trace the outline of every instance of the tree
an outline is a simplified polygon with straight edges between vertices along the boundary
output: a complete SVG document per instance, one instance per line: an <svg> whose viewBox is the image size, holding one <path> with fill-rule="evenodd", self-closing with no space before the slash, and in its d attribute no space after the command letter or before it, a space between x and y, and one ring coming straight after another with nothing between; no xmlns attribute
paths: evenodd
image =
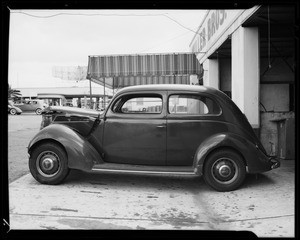
<svg viewBox="0 0 300 240"><path fill-rule="evenodd" d="M22 95L19 90L14 89L13 90L9 84L8 86L8 99L11 100L15 98L21 97Z"/></svg>

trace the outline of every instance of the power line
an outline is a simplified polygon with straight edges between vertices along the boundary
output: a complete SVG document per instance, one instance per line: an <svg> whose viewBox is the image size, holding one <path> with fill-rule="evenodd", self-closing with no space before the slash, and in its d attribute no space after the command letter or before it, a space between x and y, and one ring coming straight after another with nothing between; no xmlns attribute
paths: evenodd
<svg viewBox="0 0 300 240"><path fill-rule="evenodd" d="M46 16L40 16L31 14L21 11L12 11L10 8L11 13L14 13L26 15L31 17L40 18L51 18L64 15L71 16L85 16L89 17L96 16L118 16L123 17L127 16L138 17L142 17L147 16L154 17L161 16L165 17L174 22L180 26L194 33L198 34L197 32L192 29L185 26L173 18L169 16L168 15L167 13L159 14L120 14L112 13L114 14L95 13L69 13L63 12Z"/></svg>
<svg viewBox="0 0 300 240"><path fill-rule="evenodd" d="M31 17L40 18L50 18L64 15L71 16L122 16L143 16L164 16L164 14L121 14L113 13L109 14L101 13L69 13L63 12L50 15L46 16L40 16L31 14L21 11L10 11L13 13L23 14Z"/></svg>
<svg viewBox="0 0 300 240"><path fill-rule="evenodd" d="M197 32L187 27L180 23L176 20L170 17L166 14L163 14L163 16L164 16L176 23L182 27L197 34L199 34Z"/></svg>
<svg viewBox="0 0 300 240"><path fill-rule="evenodd" d="M154 48L165 44L178 38L182 36L187 34L188 33L190 32L188 31L185 32L179 35L175 36L175 37L163 42L158 44L146 49L141 51L141 53L142 53L149 50Z"/></svg>

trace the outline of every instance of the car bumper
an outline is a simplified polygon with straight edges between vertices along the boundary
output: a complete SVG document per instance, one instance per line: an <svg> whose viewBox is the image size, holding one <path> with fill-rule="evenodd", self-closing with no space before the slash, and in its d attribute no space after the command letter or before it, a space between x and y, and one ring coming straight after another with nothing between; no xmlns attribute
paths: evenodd
<svg viewBox="0 0 300 240"><path fill-rule="evenodd" d="M270 156L265 153L265 151L262 151L260 148L256 147L256 150L251 151L251 152L253 155L248 158L249 160L247 161L248 165L248 173L260 173L269 171L277 168L280 167L280 162L278 158L274 156Z"/></svg>
<svg viewBox="0 0 300 240"><path fill-rule="evenodd" d="M275 169L280 167L280 162L278 158L271 156L269 157L269 161L271 165L271 169Z"/></svg>

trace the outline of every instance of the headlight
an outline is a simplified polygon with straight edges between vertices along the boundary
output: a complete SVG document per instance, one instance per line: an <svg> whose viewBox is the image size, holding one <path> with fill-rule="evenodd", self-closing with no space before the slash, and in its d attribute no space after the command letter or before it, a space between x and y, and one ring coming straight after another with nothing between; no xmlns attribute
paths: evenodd
<svg viewBox="0 0 300 240"><path fill-rule="evenodd" d="M43 114L42 117L42 121L40 126L40 130L51 124L52 120L52 115Z"/></svg>

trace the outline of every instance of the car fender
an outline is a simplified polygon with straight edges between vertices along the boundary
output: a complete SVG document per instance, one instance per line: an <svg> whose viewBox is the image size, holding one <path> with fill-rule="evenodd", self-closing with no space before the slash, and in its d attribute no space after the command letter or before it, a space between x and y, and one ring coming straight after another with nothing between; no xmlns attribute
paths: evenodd
<svg viewBox="0 0 300 240"><path fill-rule="evenodd" d="M30 142L28 146L28 153L30 154L32 149L40 143L46 141L54 141L63 146L67 154L68 158L68 164L69 168L83 170L87 171L91 170L95 163L102 163L103 159L94 147L82 136L69 127L61 124L51 124L38 132Z"/></svg>
<svg viewBox="0 0 300 240"><path fill-rule="evenodd" d="M202 175L203 166L206 158L212 151L222 148L228 148L237 151L242 157L245 162L246 166L247 172L254 172L265 171L269 170L267 163L268 159L259 153L254 143L253 143L241 136L236 134L230 133L223 133L217 134L212 136L201 144L198 148L194 156L193 166L195 174Z"/></svg>

